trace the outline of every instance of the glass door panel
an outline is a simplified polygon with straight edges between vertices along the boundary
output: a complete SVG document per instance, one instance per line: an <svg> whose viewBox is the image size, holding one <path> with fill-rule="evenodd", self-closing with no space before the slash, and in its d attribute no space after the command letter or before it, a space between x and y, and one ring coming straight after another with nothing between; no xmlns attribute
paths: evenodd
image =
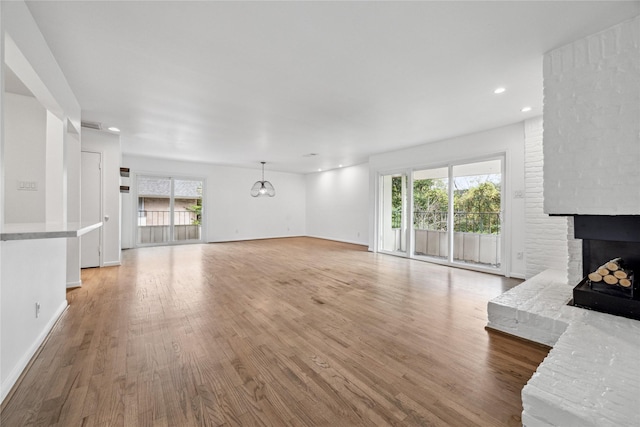
<svg viewBox="0 0 640 427"><path fill-rule="evenodd" d="M453 226L454 230L453 243L453 260L460 263L473 264L485 267L497 268L501 267L501 214L502 198L501 194L502 184L502 159L493 160L453 166L453 181L454 209Z"/></svg>
<svg viewBox="0 0 640 427"><path fill-rule="evenodd" d="M449 194L448 185L448 167L443 168L419 170L413 172L413 221L414 255L434 257L447 260L449 252L448 223Z"/></svg>
<svg viewBox="0 0 640 427"><path fill-rule="evenodd" d="M138 175L137 180L138 213L137 222L137 245L153 245L192 241L201 241L202 233L201 226L203 203L203 181L196 179L181 179L168 177L146 176Z"/></svg>
<svg viewBox="0 0 640 427"><path fill-rule="evenodd" d="M407 251L407 225L408 221L407 198L407 174L394 174L381 176L380 232L379 234L380 238L379 247L383 251L406 255Z"/></svg>
<svg viewBox="0 0 640 427"><path fill-rule="evenodd" d="M201 236L202 193L203 184L202 180L174 179L174 190L173 235L175 241L179 241L200 240Z"/></svg>
<svg viewBox="0 0 640 427"><path fill-rule="evenodd" d="M140 245L168 243L171 239L170 235L171 229L171 190L172 182L170 177L137 176L137 183L138 207L137 233L137 244Z"/></svg>

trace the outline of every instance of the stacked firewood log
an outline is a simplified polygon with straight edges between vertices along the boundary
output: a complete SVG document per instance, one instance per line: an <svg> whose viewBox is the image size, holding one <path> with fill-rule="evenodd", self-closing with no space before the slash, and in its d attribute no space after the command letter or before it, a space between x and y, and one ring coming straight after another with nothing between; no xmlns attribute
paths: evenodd
<svg viewBox="0 0 640 427"><path fill-rule="evenodd" d="M615 258L599 267L597 270L589 274L588 277L592 282L604 282L609 285L618 285L624 288L629 288L632 284L632 272L625 269L621 258Z"/></svg>

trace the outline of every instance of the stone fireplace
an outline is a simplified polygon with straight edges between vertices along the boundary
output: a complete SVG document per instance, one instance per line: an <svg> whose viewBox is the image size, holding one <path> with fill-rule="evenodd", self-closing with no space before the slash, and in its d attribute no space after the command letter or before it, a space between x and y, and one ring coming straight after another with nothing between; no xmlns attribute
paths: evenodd
<svg viewBox="0 0 640 427"><path fill-rule="evenodd" d="M612 258L623 257L627 268L640 275L640 114L640 15L632 19L549 52L544 57L544 112L541 121L530 120L525 123L525 158L526 224L525 253L527 273L525 282L489 302L487 327L550 346L550 353L524 388L522 423L527 427L557 425L640 425L640 358L640 321L567 305L575 286L590 272Z"/></svg>
<svg viewBox="0 0 640 427"><path fill-rule="evenodd" d="M626 242L621 246L628 246L631 242L627 225L632 224L635 216L640 216L640 70L640 16L547 53L544 58L543 173L543 210L546 215L567 216L566 250L569 256L565 263L570 283L585 276L584 272L590 268L583 262L600 262L601 251L610 249L603 242ZM573 238L588 240L586 246ZM583 250L588 251L587 257L583 256Z"/></svg>

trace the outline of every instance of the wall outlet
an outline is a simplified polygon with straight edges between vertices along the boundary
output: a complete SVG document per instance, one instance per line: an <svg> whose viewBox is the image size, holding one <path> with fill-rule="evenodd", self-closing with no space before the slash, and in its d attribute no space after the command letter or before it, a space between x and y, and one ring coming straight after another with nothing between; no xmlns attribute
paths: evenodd
<svg viewBox="0 0 640 427"><path fill-rule="evenodd" d="M35 305L35 317L38 318L40 313L41 306L39 302L36 302Z"/></svg>
<svg viewBox="0 0 640 427"><path fill-rule="evenodd" d="M514 191L514 198L524 198L524 191L522 190L518 190Z"/></svg>
<svg viewBox="0 0 640 427"><path fill-rule="evenodd" d="M517 258L518 260L522 260L523 258L523 252L517 252Z"/></svg>

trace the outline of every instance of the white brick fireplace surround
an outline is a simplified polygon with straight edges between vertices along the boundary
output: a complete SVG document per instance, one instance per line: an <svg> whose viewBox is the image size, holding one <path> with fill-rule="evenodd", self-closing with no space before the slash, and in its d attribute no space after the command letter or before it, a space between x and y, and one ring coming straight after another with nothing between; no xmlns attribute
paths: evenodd
<svg viewBox="0 0 640 427"><path fill-rule="evenodd" d="M547 356L522 391L523 408L522 421L526 427L572 426L581 427L627 427L640 426L640 321L597 312L567 305L572 296L573 286L567 282L566 271L548 270L488 302L488 326L487 327L553 347Z"/></svg>
<svg viewBox="0 0 640 427"><path fill-rule="evenodd" d="M554 347L522 391L523 409L522 420L525 427L574 426L586 427L617 426L640 426L640 321L569 306L573 288L582 276L582 242L573 238L573 218L546 215L640 215L640 16L547 53L544 58L544 112L541 124L533 120L525 124L525 171L527 237L525 241L527 281L488 303L488 327Z"/></svg>

